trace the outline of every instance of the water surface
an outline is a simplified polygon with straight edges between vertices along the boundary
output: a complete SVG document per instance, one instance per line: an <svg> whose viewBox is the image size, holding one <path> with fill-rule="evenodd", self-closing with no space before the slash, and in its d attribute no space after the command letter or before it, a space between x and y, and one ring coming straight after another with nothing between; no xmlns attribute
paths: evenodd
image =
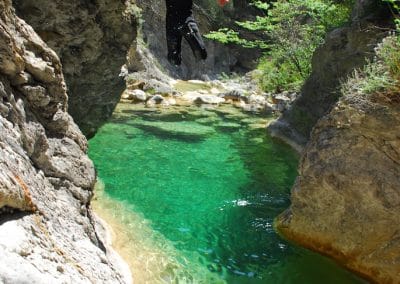
<svg viewBox="0 0 400 284"><path fill-rule="evenodd" d="M361 283L357 278L324 257L290 244L278 236L273 227L273 219L289 205L290 189L296 176L296 169L299 156L286 145L272 139L265 131L266 118L244 115L231 108L220 109L216 111L193 107L170 110L166 112L150 111L127 105L120 105L110 122L103 126L90 142L90 156L94 161L100 178L104 184L104 197L119 202L123 208L115 206L114 210L132 216L125 227L134 233L123 245L136 247L133 257L148 259L150 255L165 255L154 258L153 262L165 262L161 266L157 263L146 266L148 275L143 278L149 283L165 282L182 283ZM156 249L145 256L139 254L143 243Z"/></svg>

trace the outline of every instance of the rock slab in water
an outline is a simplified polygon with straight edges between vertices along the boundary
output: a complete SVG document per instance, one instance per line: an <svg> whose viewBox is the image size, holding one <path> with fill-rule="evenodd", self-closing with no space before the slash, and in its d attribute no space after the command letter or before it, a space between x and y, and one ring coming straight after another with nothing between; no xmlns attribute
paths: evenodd
<svg viewBox="0 0 400 284"><path fill-rule="evenodd" d="M214 95L200 95L193 101L197 104L219 104L225 102L225 99Z"/></svg>
<svg viewBox="0 0 400 284"><path fill-rule="evenodd" d="M92 163L86 155L87 141L67 112L67 93L60 62L55 52L46 45L30 26L15 16L11 0L0 0L0 161L0 283L121 283L131 281L111 260L93 225L89 203L95 178L95 171Z"/></svg>

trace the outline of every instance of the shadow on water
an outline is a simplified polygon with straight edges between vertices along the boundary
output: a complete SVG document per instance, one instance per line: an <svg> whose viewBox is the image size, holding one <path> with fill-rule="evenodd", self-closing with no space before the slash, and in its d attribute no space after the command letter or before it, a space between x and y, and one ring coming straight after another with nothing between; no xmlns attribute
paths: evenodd
<svg viewBox="0 0 400 284"><path fill-rule="evenodd" d="M208 137L205 135L201 135L182 133L178 133L161 129L155 126L139 124L140 123L135 123L129 122L131 123L126 123L129 125L139 129L157 137L158 138L162 140L176 140L181 142L190 143L199 143L205 140Z"/></svg>
<svg viewBox="0 0 400 284"><path fill-rule="evenodd" d="M273 219L289 205L290 188L295 179L298 158L296 153L286 145L273 142L264 130L238 132L236 127L217 128L220 133L225 133L231 136L234 142L230 146L235 148L238 154L237 159L241 160L248 175L247 183L240 186L237 199L224 205L224 209L228 212L224 225L224 232L235 232L235 234L225 234L221 231L213 234L221 235L216 236L210 233L209 246L218 250L207 256L211 262L209 266L209 271L218 271L223 268L228 271L228 275L232 275L230 283L264 283L268 277L266 268L274 265L285 259L286 255L294 253L293 249L277 235L273 228ZM252 142L254 138L263 137L263 141ZM212 243L218 238L218 244Z"/></svg>
<svg viewBox="0 0 400 284"><path fill-rule="evenodd" d="M153 114L154 112L154 111L150 109L148 110L128 109L124 109L119 111L124 114L129 114L137 116L144 116L149 114Z"/></svg>
<svg viewBox="0 0 400 284"><path fill-rule="evenodd" d="M235 141L234 145L241 159L251 176L251 180L255 182L260 186L257 190L265 191L282 194L289 196L291 187L294 183L297 173L299 155L286 144L278 140L274 139L268 134L266 130L262 129L260 130L255 130L245 133L245 138L234 137Z"/></svg>
<svg viewBox="0 0 400 284"><path fill-rule="evenodd" d="M180 112L176 113L165 113L167 114L159 113L155 113L146 115L142 117L143 120L150 121L155 121L174 122L180 122L183 120L191 120L188 117L186 112Z"/></svg>

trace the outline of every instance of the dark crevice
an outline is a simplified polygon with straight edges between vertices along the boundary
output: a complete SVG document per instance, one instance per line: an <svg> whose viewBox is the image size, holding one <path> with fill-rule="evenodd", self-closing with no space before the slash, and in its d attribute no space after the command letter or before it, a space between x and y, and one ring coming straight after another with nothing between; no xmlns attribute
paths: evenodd
<svg viewBox="0 0 400 284"><path fill-rule="evenodd" d="M107 254L107 250L104 244L101 239L98 235L98 233L96 229L96 224L95 226L96 221L95 220L92 212L90 208L90 205L87 205L87 209L88 217L90 223L93 229L94 234L94 238L90 238L93 244L94 244L101 250L106 254Z"/></svg>
<svg viewBox="0 0 400 284"><path fill-rule="evenodd" d="M7 222L17 220L22 218L26 216L31 214L31 213L24 211L18 210L20 209L9 207L10 206L5 206L1 208L0 209L0 226L6 223Z"/></svg>

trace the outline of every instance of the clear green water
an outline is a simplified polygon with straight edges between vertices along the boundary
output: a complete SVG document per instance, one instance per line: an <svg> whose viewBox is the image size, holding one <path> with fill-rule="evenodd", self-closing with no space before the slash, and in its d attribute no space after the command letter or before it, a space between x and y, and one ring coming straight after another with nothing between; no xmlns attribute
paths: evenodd
<svg viewBox="0 0 400 284"><path fill-rule="evenodd" d="M271 139L264 130L256 127L264 122L258 118L246 117L229 109L221 113L199 109L183 109L168 113L150 112L143 110L131 110L125 107L116 113L111 121L102 127L90 143L90 157L94 160L99 176L105 184L105 192L110 197L124 202L128 208L140 214L150 225L155 234L161 235L173 245L175 252L175 261L184 267L183 271L170 271L168 277L161 278L167 282L174 278L175 283L360 283L359 279L324 257L290 244L278 236L273 229L273 219L289 205L290 189L295 179L298 156L289 147Z"/></svg>

